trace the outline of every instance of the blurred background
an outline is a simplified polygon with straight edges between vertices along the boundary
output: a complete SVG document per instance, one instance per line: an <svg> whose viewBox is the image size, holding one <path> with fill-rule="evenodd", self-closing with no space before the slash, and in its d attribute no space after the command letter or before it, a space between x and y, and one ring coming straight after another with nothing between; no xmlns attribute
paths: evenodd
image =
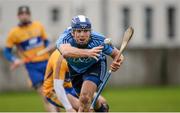
<svg viewBox="0 0 180 113"><path fill-rule="evenodd" d="M113 111L180 111L180 42L180 32L177 30L180 29L180 8L180 0L0 0L0 77L0 111L44 111L42 103L37 94L30 87L30 83L28 82L27 73L23 66L14 71L10 71L9 64L2 55L2 50L5 45L5 41L8 33L11 28L17 25L18 22L17 17L17 8L21 5L28 5L31 10L33 20L38 20L45 26L48 36L52 43L55 43L58 37L70 24L71 18L76 15L81 14L85 15L90 18L94 30L103 34L108 38L112 38L113 44L118 48L122 39L123 33L130 25L135 29L134 35L126 51L124 52L125 60L122 66L118 72L113 73L103 94L107 99L110 105L110 110ZM108 64L112 61L108 58Z"/></svg>

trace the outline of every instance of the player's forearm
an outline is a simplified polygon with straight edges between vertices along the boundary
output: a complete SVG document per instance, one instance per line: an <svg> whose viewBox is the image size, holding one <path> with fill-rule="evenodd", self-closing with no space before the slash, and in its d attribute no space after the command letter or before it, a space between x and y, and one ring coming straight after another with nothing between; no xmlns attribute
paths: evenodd
<svg viewBox="0 0 180 113"><path fill-rule="evenodd" d="M65 58L70 57L76 58L83 57L88 57L87 50L88 49L82 49L74 48L74 47L69 50L64 52L63 55Z"/></svg>
<svg viewBox="0 0 180 113"><path fill-rule="evenodd" d="M119 52L120 51L116 48L114 48L110 56L111 56L114 61L118 56Z"/></svg>
<svg viewBox="0 0 180 113"><path fill-rule="evenodd" d="M72 109L72 107L68 99L65 91L63 85L63 80L55 79L54 82L54 88L58 98L61 103L62 103L66 110Z"/></svg>
<svg viewBox="0 0 180 113"><path fill-rule="evenodd" d="M64 58L72 57L76 58L81 57L88 57L88 49L81 49L73 47L69 45L62 45L62 47L61 45L59 49L62 54Z"/></svg>
<svg viewBox="0 0 180 113"><path fill-rule="evenodd" d="M8 61L12 62L16 61L14 60L17 59L12 53L12 48L11 48L5 47L7 48L4 48L3 52L4 56Z"/></svg>

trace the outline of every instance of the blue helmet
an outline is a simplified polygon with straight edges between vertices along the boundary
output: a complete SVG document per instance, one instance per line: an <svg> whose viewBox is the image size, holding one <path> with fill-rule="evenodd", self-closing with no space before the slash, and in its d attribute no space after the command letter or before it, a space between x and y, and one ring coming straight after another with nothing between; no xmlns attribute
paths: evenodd
<svg viewBox="0 0 180 113"><path fill-rule="evenodd" d="M72 29L91 29L91 22L90 21L86 16L82 15L80 15L73 17L73 18L71 22L71 25Z"/></svg>

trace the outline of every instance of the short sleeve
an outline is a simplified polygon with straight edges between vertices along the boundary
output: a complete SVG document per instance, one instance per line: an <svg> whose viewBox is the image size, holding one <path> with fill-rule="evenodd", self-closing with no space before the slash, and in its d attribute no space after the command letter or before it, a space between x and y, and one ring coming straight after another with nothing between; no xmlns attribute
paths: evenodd
<svg viewBox="0 0 180 113"><path fill-rule="evenodd" d="M104 46L103 53L105 53L107 55L111 55L114 48L112 45L105 44Z"/></svg>
<svg viewBox="0 0 180 113"><path fill-rule="evenodd" d="M14 30L13 30L9 32L6 42L6 47L11 48L16 44L16 39L15 41L16 37L14 34Z"/></svg>
<svg viewBox="0 0 180 113"><path fill-rule="evenodd" d="M16 38L14 34L14 31L13 30L9 32L6 42L6 47L11 48L15 45L16 41L15 43L15 38Z"/></svg>

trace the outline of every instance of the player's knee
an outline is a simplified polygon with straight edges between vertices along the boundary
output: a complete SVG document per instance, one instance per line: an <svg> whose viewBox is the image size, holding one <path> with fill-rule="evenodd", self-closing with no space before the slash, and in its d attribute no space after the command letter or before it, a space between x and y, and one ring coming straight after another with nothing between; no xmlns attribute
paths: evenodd
<svg viewBox="0 0 180 113"><path fill-rule="evenodd" d="M80 106L83 110L81 111L88 112L89 111L91 103L91 99L89 94L87 93L82 93L80 97Z"/></svg>
<svg viewBox="0 0 180 113"><path fill-rule="evenodd" d="M106 103L102 103L104 104L101 104L100 108L96 109L95 108L95 112L109 112L109 105Z"/></svg>
<svg viewBox="0 0 180 113"><path fill-rule="evenodd" d="M82 93L80 97L80 102L85 105L88 104L92 103L91 102L91 98L89 94L87 93Z"/></svg>

